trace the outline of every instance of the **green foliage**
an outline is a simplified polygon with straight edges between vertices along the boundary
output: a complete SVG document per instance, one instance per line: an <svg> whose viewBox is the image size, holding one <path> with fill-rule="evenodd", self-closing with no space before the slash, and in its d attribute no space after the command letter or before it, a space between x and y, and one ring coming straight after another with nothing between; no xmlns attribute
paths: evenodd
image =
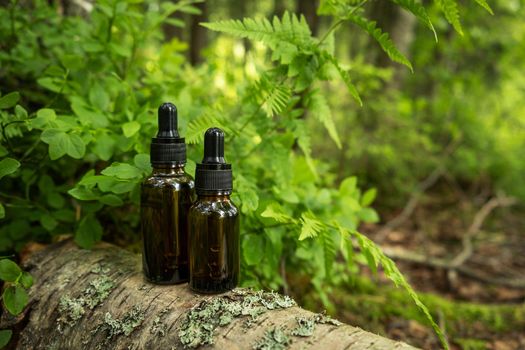
<svg viewBox="0 0 525 350"><path fill-rule="evenodd" d="M447 20L454 28L459 34L463 35L462 25L461 27L458 5L455 0L437 0L437 2L441 8Z"/></svg>
<svg viewBox="0 0 525 350"><path fill-rule="evenodd" d="M421 3L416 0L392 0L392 2L400 6L404 9L410 12L426 25L434 34L436 40L437 42L437 34L430 18L425 7Z"/></svg>
<svg viewBox="0 0 525 350"><path fill-rule="evenodd" d="M17 160L7 157L0 161L0 179L7 175L14 173L20 166L20 164Z"/></svg>
<svg viewBox="0 0 525 350"><path fill-rule="evenodd" d="M56 235L70 233L81 247L90 248L104 237L131 244L139 240L138 207L141 180L151 171L147 154L150 140L155 131L155 109L162 101L173 100L179 108L181 134L188 140L188 172L201 156L202 133L211 125L225 128L228 158L234 165L236 200L243 212L242 243L242 280L244 285L277 289L286 282L280 271L288 269L309 277L314 285L332 281L332 271L339 263L354 264L364 255L371 269L382 266L385 273L394 283L405 289L442 338L429 313L392 262L384 256L375 244L356 231L361 222L378 222L378 214L370 207L376 195L374 188L362 193L355 177L338 177L329 165L334 153L324 159L312 151L319 142L344 149L344 141L333 105L338 103L328 89L340 87L334 78L338 74L351 95L362 105L361 93L382 97L381 91L367 88L387 74L367 66L342 63L336 52L333 33L345 22L355 23L375 40L391 59L412 68L411 63L395 47L389 36L358 11L366 1L324 1L319 12L333 17L335 23L320 37L314 37L304 17L287 12L273 19L251 18L204 23L208 29L259 42L265 46L254 45L254 55L235 55L238 44L220 37L212 47L205 63L198 67L189 67L182 52L185 46L176 39L164 43L161 24L178 22L167 18L175 11L191 14L197 12L192 2L103 0L95 2L92 12L83 16L64 16L46 2L33 2L30 9L13 6L0 9L0 15L11 20L0 23L0 46L6 50L0 57L2 72L8 72L10 77L2 88L13 92L0 97L2 204L0 213L6 217L0 231L0 251L14 251L31 239L50 240ZM8 289L11 311L20 310L30 278L22 274ZM433 31L433 26L423 6L414 1L393 1L413 13ZM455 1L443 1L447 20L456 22ZM324 142L324 130L334 143Z"/></svg>
<svg viewBox="0 0 525 350"><path fill-rule="evenodd" d="M33 283L33 278L29 273L22 271L16 263L8 259L0 259L0 279L6 282L6 286L3 291L2 298L4 307L13 315L18 315L23 311L28 302L28 295L25 289L29 289ZM7 333L4 334L8 341L10 337L7 337Z"/></svg>
<svg viewBox="0 0 525 350"><path fill-rule="evenodd" d="M348 20L354 23L370 34L379 44L383 50L392 60L402 64L408 67L412 72L413 70L412 65L408 59L397 49L387 33L383 32L381 29L376 26L376 22L368 20L362 16L353 14L348 16Z"/></svg>
<svg viewBox="0 0 525 350"><path fill-rule="evenodd" d="M0 330L0 349L5 347L9 342L12 336L12 331L10 330Z"/></svg>

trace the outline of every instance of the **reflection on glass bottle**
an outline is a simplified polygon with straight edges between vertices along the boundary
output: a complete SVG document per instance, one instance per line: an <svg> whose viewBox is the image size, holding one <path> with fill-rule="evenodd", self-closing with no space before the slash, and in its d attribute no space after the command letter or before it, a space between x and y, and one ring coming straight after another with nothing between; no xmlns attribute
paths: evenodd
<svg viewBox="0 0 525 350"><path fill-rule="evenodd" d="M184 139L179 136L177 129L177 109L172 103L165 103L159 107L158 115L159 129L157 136L152 139L151 150L151 162L153 169L152 174L144 180L141 186L141 223L143 242L143 270L146 278L151 282L161 284L172 284L185 282L189 281L188 234L188 212L194 198L194 182L191 176L185 172L186 154Z"/></svg>
<svg viewBox="0 0 525 350"><path fill-rule="evenodd" d="M240 258L239 239L239 211L230 198L232 190L232 177L231 164L226 163L224 156L224 132L216 127L207 130L205 134L204 157L202 163L197 164L195 186L197 195L197 199L190 209L189 215L190 249L190 286L192 290L202 293L219 293L227 291L236 287L238 283Z"/></svg>

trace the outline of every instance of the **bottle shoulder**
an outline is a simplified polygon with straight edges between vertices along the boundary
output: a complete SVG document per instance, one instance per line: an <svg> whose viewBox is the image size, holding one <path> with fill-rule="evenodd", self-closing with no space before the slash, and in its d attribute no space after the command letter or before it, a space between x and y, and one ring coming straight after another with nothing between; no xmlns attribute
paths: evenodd
<svg viewBox="0 0 525 350"><path fill-rule="evenodd" d="M203 200L197 199L191 207L190 211L194 213L198 213L202 215L217 215L221 217L235 217L239 215L239 210L235 204L230 200L213 201L207 200Z"/></svg>
<svg viewBox="0 0 525 350"><path fill-rule="evenodd" d="M163 175L159 175L153 174L144 179L141 185L144 188L166 188L183 189L185 188L190 189L194 189L194 180L192 176L186 173L181 173L168 176Z"/></svg>

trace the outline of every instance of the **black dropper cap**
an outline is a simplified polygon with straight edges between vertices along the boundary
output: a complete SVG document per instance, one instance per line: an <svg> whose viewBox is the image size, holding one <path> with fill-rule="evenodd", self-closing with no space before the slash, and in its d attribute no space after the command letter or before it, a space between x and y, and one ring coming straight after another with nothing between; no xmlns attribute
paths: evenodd
<svg viewBox="0 0 525 350"><path fill-rule="evenodd" d="M154 166L161 166L182 164L186 163L186 150L185 139L179 136L178 129L178 115L176 106L170 102L164 103L158 108L158 133L152 140L150 151L151 164Z"/></svg>
<svg viewBox="0 0 525 350"><path fill-rule="evenodd" d="M215 194L217 193L230 194L233 188L231 164L226 163L224 156L224 132L220 129L215 127L207 130L204 136L204 154L202 162L196 165L195 184L195 189L198 194Z"/></svg>

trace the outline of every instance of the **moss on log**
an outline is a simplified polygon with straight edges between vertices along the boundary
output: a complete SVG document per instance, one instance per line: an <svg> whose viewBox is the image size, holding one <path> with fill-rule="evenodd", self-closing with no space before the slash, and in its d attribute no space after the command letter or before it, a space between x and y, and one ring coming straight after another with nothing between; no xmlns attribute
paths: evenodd
<svg viewBox="0 0 525 350"><path fill-rule="evenodd" d="M26 262L26 266L35 278L35 284L30 291L30 302L22 316L14 318L4 314L0 322L0 328L12 328L16 331L9 347L20 349L181 349L198 347L232 349L377 349L415 349L407 344L391 340L336 321L324 315L311 313L298 307L292 299L278 294L240 289L216 296L199 295L191 292L186 285L162 286L149 284L143 279L139 257L121 248L107 244L101 244L91 251L79 249L70 241L64 241L33 254Z"/></svg>

